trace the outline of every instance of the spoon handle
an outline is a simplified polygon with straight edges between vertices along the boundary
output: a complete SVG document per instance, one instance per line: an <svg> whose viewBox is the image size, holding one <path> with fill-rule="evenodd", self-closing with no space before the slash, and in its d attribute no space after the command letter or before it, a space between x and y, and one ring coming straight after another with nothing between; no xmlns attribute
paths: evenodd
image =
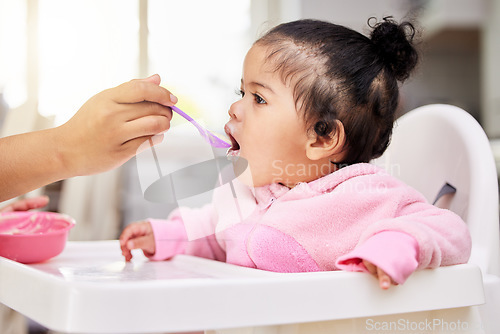
<svg viewBox="0 0 500 334"><path fill-rule="evenodd" d="M169 107L175 112L184 118L195 126L199 132L201 136L205 138L207 142L209 142L211 146L216 147L224 148L228 148L232 145L218 137L212 133L208 130L204 128L199 124L190 116L179 108L175 106Z"/></svg>
<svg viewBox="0 0 500 334"><path fill-rule="evenodd" d="M177 107L175 106L171 106L170 108L175 112L187 120L191 122L195 120L186 113Z"/></svg>

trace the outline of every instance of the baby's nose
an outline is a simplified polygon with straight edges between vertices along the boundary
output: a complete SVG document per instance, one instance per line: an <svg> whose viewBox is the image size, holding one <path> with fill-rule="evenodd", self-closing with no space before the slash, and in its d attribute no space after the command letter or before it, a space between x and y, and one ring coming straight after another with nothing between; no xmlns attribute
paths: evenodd
<svg viewBox="0 0 500 334"><path fill-rule="evenodd" d="M239 104L240 101L236 101L238 102L234 102L229 109L228 113L231 119L237 119L241 118L241 113L242 115L241 109L240 111L241 107Z"/></svg>

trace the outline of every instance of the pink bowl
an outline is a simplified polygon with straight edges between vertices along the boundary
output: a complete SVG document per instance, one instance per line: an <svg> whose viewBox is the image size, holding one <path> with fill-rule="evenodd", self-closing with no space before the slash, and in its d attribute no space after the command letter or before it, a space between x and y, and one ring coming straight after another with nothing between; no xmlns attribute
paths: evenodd
<svg viewBox="0 0 500 334"><path fill-rule="evenodd" d="M0 256L19 262L27 264L41 262L49 259L61 253L65 246L69 231L73 227L75 223L71 217L61 214L49 212L9 212L0 214Z"/></svg>

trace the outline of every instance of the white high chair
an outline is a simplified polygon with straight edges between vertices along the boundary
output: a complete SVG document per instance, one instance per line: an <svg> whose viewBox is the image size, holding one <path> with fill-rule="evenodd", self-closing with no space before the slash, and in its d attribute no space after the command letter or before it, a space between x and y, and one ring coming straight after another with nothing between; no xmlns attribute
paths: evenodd
<svg viewBox="0 0 500 334"><path fill-rule="evenodd" d="M500 320L497 313L500 308L500 278L499 218L498 178L494 159L488 139L482 128L470 114L455 106L440 104L435 104L418 108L406 114L397 120L390 146L383 156L374 163L381 164L395 176L417 189L432 203L442 186L447 183L455 187L457 191L450 204L450 209L461 216L469 227L472 238L472 252L469 263L477 265L482 271L486 302L481 308L484 327L488 333L500 333Z"/></svg>
<svg viewBox="0 0 500 334"><path fill-rule="evenodd" d="M208 333L254 334L411 333L500 333L499 322L495 313L500 307L498 204L498 189L493 159L486 136L475 120L461 109L449 106L435 105L417 109L403 116L397 123L392 142L386 154L376 162L421 191L431 202L445 182L457 189L450 208L460 214L471 228L474 249L470 263L415 272L402 286L394 286L386 291L380 289L376 280L369 274L336 271L328 272L287 274L268 272L187 256L177 256L171 261L149 262L137 252L132 263L123 263L117 241L93 242L70 242L62 254L46 263L27 266L0 258L0 301L54 330L71 333L165 333L204 330Z"/></svg>

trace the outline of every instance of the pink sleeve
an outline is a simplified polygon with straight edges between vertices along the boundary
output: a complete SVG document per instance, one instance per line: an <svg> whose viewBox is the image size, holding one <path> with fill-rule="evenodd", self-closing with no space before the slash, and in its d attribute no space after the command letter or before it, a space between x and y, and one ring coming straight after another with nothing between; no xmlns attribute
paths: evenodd
<svg viewBox="0 0 500 334"><path fill-rule="evenodd" d="M419 249L416 239L407 233L395 231L382 231L372 236L356 248L351 252L343 256L339 257L336 264L338 268L348 271L359 271L368 272L362 262L364 260L368 261L380 268L392 278L396 282L400 284L404 283L409 276L415 271L418 266L417 255L418 257Z"/></svg>
<svg viewBox="0 0 500 334"><path fill-rule="evenodd" d="M152 260L164 260L172 257L178 254L186 254L221 261L225 260L225 252L218 242L215 233L215 222L213 208L209 205L199 209L179 208L172 213L168 220L162 220L148 219L152 226L155 242L155 254L149 257Z"/></svg>
<svg viewBox="0 0 500 334"><path fill-rule="evenodd" d="M469 258L471 250L471 237L467 226L459 216L448 210L438 208L424 202L414 202L402 207L398 213L398 217L380 220L368 226L361 235L359 245L365 242L376 234L385 231L403 232L414 237L418 245L418 265L417 269L432 268L457 264L466 263Z"/></svg>
<svg viewBox="0 0 500 334"><path fill-rule="evenodd" d="M175 255L184 253L187 241L187 235L182 220L178 219L167 220L169 221L154 219L148 219L152 227L155 241L155 252L152 256L148 256L150 259L155 261L168 259Z"/></svg>

